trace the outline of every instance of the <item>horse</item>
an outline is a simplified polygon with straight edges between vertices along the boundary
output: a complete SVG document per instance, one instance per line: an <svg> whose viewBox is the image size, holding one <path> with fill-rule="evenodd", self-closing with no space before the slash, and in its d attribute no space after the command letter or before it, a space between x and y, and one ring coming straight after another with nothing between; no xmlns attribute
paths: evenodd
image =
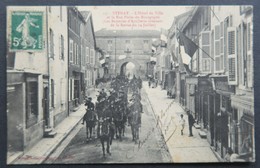
<svg viewBox="0 0 260 168"><path fill-rule="evenodd" d="M129 111L128 120L131 127L132 135L132 140L135 141L136 144L138 139L139 141L139 129L141 125L141 118L142 108L142 104L137 102L133 102L135 103L131 105Z"/></svg>
<svg viewBox="0 0 260 168"><path fill-rule="evenodd" d="M90 138L91 140L92 136L92 130L95 126L96 119L96 115L93 109L89 110L91 109L88 109L83 117L83 123L82 123L83 125L85 120L86 124L86 128L87 140Z"/></svg>
<svg viewBox="0 0 260 168"><path fill-rule="evenodd" d="M129 119L129 123L131 127L132 137L132 141L135 141L136 144L138 139L139 141L139 130L140 126L141 114L139 112L135 111L133 112L131 112L130 115Z"/></svg>
<svg viewBox="0 0 260 168"><path fill-rule="evenodd" d="M113 129L114 129L111 123L108 118L104 118L104 120L101 119L98 124L100 128L99 129L100 133L99 134L100 141L102 145L103 157L107 156L106 155L106 153L110 155L111 155L110 148L110 147L112 144L112 140L114 135L113 134ZM106 152L105 151L105 142L107 143Z"/></svg>
<svg viewBox="0 0 260 168"><path fill-rule="evenodd" d="M122 139L122 134L124 135L125 118L124 109L123 105L118 105L116 108L116 109L113 116L115 125L116 138L119 138L120 142Z"/></svg>

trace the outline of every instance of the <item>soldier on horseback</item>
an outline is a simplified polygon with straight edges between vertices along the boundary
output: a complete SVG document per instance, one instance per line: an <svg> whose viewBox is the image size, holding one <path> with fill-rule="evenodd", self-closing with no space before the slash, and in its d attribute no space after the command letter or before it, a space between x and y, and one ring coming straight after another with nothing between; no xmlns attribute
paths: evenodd
<svg viewBox="0 0 260 168"><path fill-rule="evenodd" d="M90 139L92 139L92 131L95 126L96 120L97 120L96 115L94 109L95 109L94 107L94 103L92 103L92 99L93 98L89 97L85 104L86 108L86 112L84 116L83 117L83 121L82 123L83 125L85 121L86 123L86 128L87 140Z"/></svg>

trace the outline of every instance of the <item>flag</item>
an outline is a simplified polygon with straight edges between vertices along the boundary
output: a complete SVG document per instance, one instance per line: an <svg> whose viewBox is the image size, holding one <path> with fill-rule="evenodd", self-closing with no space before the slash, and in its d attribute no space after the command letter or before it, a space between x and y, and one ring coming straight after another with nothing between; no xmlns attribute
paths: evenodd
<svg viewBox="0 0 260 168"><path fill-rule="evenodd" d="M150 57L150 61L152 62L156 62L157 58L155 57Z"/></svg>
<svg viewBox="0 0 260 168"><path fill-rule="evenodd" d="M166 44L167 42L167 37L163 34L162 33L160 37L162 38L160 38L162 42L163 40Z"/></svg>
<svg viewBox="0 0 260 168"><path fill-rule="evenodd" d="M105 59L103 54L99 59L99 61L101 65L105 63Z"/></svg>
<svg viewBox="0 0 260 168"><path fill-rule="evenodd" d="M178 58L176 56L174 52L175 50L175 45L172 45L170 48L171 53L170 51L172 58L172 59L176 64L178 62Z"/></svg>
<svg viewBox="0 0 260 168"><path fill-rule="evenodd" d="M189 65L190 61L191 61L191 57L185 52L185 47L184 46L180 46L180 52L183 64Z"/></svg>
<svg viewBox="0 0 260 168"><path fill-rule="evenodd" d="M190 39L184 34L181 32L179 32L180 38L180 45L183 45L185 50L185 53L189 55L191 57L192 57L198 48L198 45L197 45Z"/></svg>

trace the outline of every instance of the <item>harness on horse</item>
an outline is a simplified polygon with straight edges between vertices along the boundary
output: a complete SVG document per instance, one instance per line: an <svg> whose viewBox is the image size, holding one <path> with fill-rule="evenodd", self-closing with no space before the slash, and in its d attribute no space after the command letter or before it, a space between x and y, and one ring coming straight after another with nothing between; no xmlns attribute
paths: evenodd
<svg viewBox="0 0 260 168"><path fill-rule="evenodd" d="M86 121L94 121L95 119L95 117L94 110L87 110L87 111L84 117Z"/></svg>
<svg viewBox="0 0 260 168"><path fill-rule="evenodd" d="M100 132L100 135L107 135L105 136L109 135L110 129L110 124L106 121L101 121L100 125L99 123L100 129L99 128Z"/></svg>

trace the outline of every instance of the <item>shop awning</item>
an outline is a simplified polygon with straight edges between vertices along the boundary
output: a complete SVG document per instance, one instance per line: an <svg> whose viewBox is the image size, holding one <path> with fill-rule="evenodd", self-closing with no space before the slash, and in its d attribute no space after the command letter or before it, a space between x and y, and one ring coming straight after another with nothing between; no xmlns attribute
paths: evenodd
<svg viewBox="0 0 260 168"><path fill-rule="evenodd" d="M231 95L231 106L238 109L243 109L245 113L248 113L250 115L254 115L254 98L252 94L252 96L246 95Z"/></svg>

